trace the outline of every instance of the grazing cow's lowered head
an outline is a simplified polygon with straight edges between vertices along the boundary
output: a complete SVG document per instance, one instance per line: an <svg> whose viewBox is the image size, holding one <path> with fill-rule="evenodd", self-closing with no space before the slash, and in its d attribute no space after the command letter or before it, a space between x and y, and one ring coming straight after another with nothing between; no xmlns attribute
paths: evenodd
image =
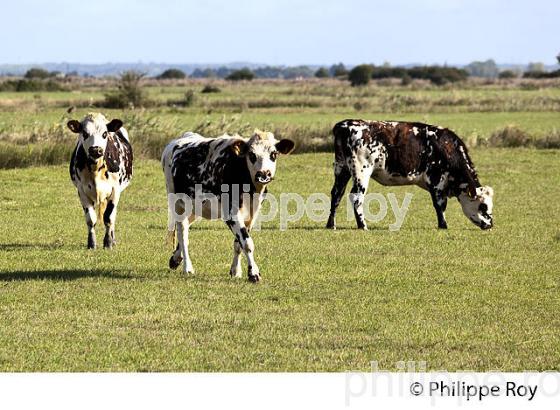
<svg viewBox="0 0 560 410"><path fill-rule="evenodd" d="M67 123L68 128L75 133L80 134L80 141L89 159L95 163L99 163L105 152L107 145L107 138L110 132L116 132L122 127L123 123L120 119L114 119L109 122L101 113L89 113L82 121L72 120Z"/></svg>
<svg viewBox="0 0 560 410"><path fill-rule="evenodd" d="M454 132L446 128L415 122L349 120L338 122L333 129L335 140L335 179L331 193L331 210L327 227L335 229L335 214L349 180L354 179L351 194L357 224L359 229L367 229L364 214L364 200L370 177L386 186L409 185L417 185L430 193L440 229L447 229L445 214L448 198L456 197L461 205L463 212L472 223L484 230L493 228L493 189L488 186L481 186L478 176L465 144Z"/></svg>
<svg viewBox="0 0 560 410"><path fill-rule="evenodd" d="M288 154L293 151L295 145L294 142L288 139L276 140L274 136L271 132L264 132L256 129L253 136L246 142L241 140L235 141L231 147L234 153L238 156L246 159L248 169L252 180L255 186L264 186L273 180L276 170L276 161L279 153L284 154Z"/></svg>
<svg viewBox="0 0 560 410"><path fill-rule="evenodd" d="M492 213L493 209L493 200L494 190L489 186L481 186L483 187L478 187L474 190L466 190L461 192L457 197L461 205L463 212L472 222L483 230L492 228L493 224L493 217Z"/></svg>

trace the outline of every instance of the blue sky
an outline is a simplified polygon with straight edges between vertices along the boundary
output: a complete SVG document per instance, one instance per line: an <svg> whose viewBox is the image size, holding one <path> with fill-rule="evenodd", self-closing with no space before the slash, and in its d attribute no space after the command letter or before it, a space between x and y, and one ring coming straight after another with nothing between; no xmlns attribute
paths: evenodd
<svg viewBox="0 0 560 410"><path fill-rule="evenodd" d="M551 65L560 51L560 1L528 0L344 0L196 0L90 0L86 2L75 0L2 0L0 63L76 62L83 63L128 62L195 63L223 63L241 61L272 64L330 64L341 61L348 64L367 63L442 63L457 64L491 58L500 63L525 63L538 60Z"/></svg>

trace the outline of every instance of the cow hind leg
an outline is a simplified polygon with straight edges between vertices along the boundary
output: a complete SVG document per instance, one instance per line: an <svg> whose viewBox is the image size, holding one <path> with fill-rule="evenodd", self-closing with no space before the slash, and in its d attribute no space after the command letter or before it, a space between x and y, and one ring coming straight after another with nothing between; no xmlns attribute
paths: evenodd
<svg viewBox="0 0 560 410"><path fill-rule="evenodd" d="M336 222L335 220L336 210L339 205L342 198L343 198L346 187L351 176L346 164L341 164L335 161L334 170L334 181L333 186L331 192L331 205L329 218L326 227L330 229L336 229Z"/></svg>
<svg viewBox="0 0 560 410"><path fill-rule="evenodd" d="M170 262L170 267L173 268L172 261L178 265L182 262L180 258L182 255L183 265L183 271L185 274L194 273L194 268L191 261L189 256L188 245L189 222L186 220L176 223L177 231L178 247L172 256Z"/></svg>
<svg viewBox="0 0 560 410"><path fill-rule="evenodd" d="M363 207L364 201L372 171L371 167L366 164L366 165L357 164L354 168L352 173L353 175L353 183L350 195L350 199L353 205L355 217L358 229L367 230Z"/></svg>

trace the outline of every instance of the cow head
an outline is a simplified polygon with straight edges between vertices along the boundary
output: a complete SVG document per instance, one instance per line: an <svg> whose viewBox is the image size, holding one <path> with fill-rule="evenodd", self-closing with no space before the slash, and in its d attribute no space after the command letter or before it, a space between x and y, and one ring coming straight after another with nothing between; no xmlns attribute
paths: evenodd
<svg viewBox="0 0 560 410"><path fill-rule="evenodd" d="M72 120L67 123L68 128L75 133L80 134L79 138L86 153L93 162L99 161L104 155L107 144L107 138L110 132L116 132L123 125L122 121L118 119L114 119L109 122L101 113L88 113L82 121Z"/></svg>
<svg viewBox="0 0 560 410"><path fill-rule="evenodd" d="M295 145L293 141L288 139L276 140L274 136L271 132L264 132L256 129L253 136L247 142L240 140L236 140L231 147L235 155L245 158L251 178L255 186L264 186L273 180L276 170L276 161L279 154L288 154L293 151Z"/></svg>
<svg viewBox="0 0 560 410"><path fill-rule="evenodd" d="M493 197L494 193L492 188L488 186L483 186L485 187L469 188L463 191L459 194L458 199L461 205L463 212L472 222L483 230L492 228L493 224Z"/></svg>

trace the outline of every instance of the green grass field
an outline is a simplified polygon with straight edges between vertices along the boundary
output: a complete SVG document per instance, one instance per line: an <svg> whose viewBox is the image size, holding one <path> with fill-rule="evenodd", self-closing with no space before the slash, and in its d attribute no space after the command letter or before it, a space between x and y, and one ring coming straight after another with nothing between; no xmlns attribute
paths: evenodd
<svg viewBox="0 0 560 410"><path fill-rule="evenodd" d="M133 182L123 196L117 221L118 247L113 251L86 251L86 228L75 190L69 179L66 165L1 170L0 224L0 371L327 371L368 370L373 359L384 369L395 370L397 361L426 361L429 370L515 371L560 369L560 206L559 199L560 151L521 149L476 149L471 152L483 183L495 188L495 229L482 232L463 216L455 199L449 205L447 215L450 230L438 231L429 195L416 187L383 188L372 181L370 192L395 192L401 201L406 191L414 194L406 220L399 232L389 232L390 217L378 224L370 224L370 232L357 231L340 210L337 231L323 230L323 225L304 218L281 233L275 220L253 235L263 280L259 285L228 277L233 237L222 222L200 222L191 229L190 251L197 274L187 277L166 267L171 250L165 246L166 208L165 188L158 162L138 160ZM304 154L283 158L270 192L329 193L332 182L332 154Z"/></svg>

